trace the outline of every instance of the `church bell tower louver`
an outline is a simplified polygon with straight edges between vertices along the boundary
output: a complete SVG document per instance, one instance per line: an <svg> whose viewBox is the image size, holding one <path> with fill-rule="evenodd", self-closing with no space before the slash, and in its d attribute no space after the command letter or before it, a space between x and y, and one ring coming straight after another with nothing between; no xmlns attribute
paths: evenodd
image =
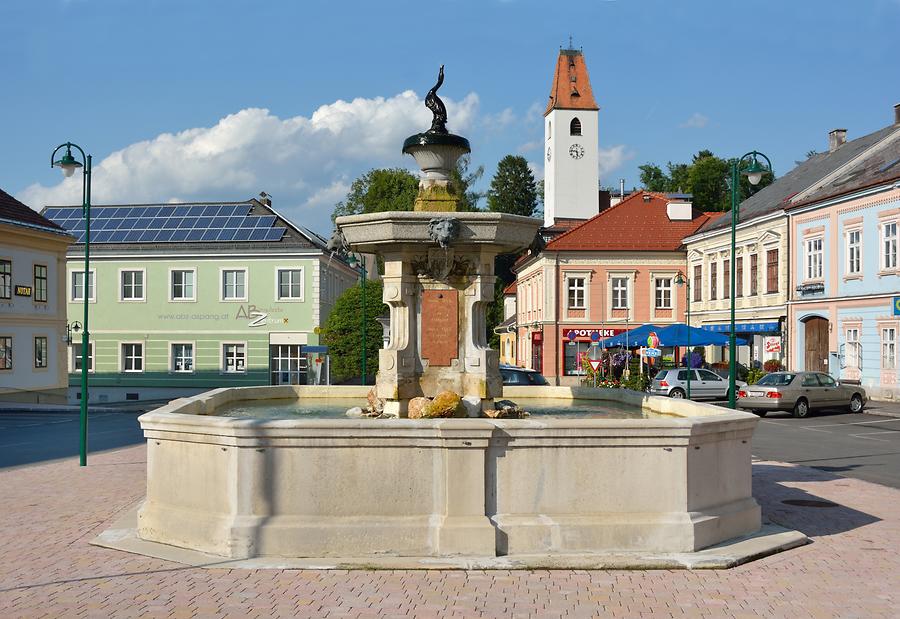
<svg viewBox="0 0 900 619"><path fill-rule="evenodd" d="M544 222L549 228L557 218L587 219L597 214L599 203L598 116L599 108L594 98L582 50L560 49L549 99L545 114L545 141Z"/></svg>

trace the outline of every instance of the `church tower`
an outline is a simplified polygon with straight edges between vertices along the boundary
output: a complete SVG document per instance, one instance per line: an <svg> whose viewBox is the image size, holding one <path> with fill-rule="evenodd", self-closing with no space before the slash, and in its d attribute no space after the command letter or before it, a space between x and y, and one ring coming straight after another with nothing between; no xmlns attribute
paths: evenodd
<svg viewBox="0 0 900 619"><path fill-rule="evenodd" d="M545 226L552 226L555 220L561 218L587 219L597 214L599 205L598 116L599 108L594 98L582 50L560 49L547 107L545 113L545 145L544 218Z"/></svg>

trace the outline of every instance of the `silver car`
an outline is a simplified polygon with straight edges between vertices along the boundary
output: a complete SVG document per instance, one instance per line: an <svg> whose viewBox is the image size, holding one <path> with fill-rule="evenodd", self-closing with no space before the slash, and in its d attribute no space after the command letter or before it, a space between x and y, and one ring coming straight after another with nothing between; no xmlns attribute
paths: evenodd
<svg viewBox="0 0 900 619"><path fill-rule="evenodd" d="M828 374L817 372L777 372L766 375L756 383L746 387L738 392L737 406L763 416L769 411L791 411L794 417L807 417L811 411L827 409L847 409L854 414L862 411L867 401L867 394L862 386L838 382Z"/></svg>
<svg viewBox="0 0 900 619"><path fill-rule="evenodd" d="M649 390L651 394L667 396L675 398L687 398L687 387L688 371L693 372L690 385L691 399L728 399L729 391L729 382L714 372L704 369L689 370L685 368L660 370L651 383ZM741 388L747 385L742 381L736 381L736 387Z"/></svg>

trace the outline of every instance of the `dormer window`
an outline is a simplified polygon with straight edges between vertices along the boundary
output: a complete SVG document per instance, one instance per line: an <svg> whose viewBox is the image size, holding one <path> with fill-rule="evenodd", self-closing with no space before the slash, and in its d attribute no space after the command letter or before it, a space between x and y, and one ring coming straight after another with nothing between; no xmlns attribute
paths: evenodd
<svg viewBox="0 0 900 619"><path fill-rule="evenodd" d="M582 126L580 121L577 117L573 118L570 124L570 135L575 136L582 136Z"/></svg>

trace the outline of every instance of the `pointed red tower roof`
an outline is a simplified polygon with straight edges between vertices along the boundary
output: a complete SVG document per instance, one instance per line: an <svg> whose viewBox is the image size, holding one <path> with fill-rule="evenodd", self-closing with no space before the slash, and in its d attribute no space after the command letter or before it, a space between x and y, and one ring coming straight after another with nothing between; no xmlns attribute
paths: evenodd
<svg viewBox="0 0 900 619"><path fill-rule="evenodd" d="M569 109L598 110L599 108L594 98L586 65L582 51L571 49L561 49L559 55L549 97L548 105L545 111L545 117L552 109Z"/></svg>

